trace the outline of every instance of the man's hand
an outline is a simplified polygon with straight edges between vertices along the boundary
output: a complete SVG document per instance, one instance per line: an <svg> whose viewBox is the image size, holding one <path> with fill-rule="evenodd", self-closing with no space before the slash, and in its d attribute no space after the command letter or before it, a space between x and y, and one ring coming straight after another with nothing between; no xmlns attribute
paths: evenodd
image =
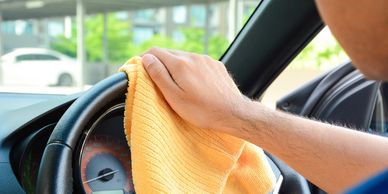
<svg viewBox="0 0 388 194"><path fill-rule="evenodd" d="M240 92L224 66L221 62L214 60L208 56L158 48L152 48L142 56L142 61L147 72L163 94L165 98L172 108L184 119L196 126L203 128L209 128L224 132L230 132L235 122L235 115L239 114L242 110L244 102L247 101Z"/></svg>

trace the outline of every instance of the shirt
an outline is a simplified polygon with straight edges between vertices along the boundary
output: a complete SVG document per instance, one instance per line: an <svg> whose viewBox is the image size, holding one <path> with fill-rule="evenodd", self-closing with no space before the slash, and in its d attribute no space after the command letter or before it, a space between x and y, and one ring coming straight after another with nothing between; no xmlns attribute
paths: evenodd
<svg viewBox="0 0 388 194"><path fill-rule="evenodd" d="M357 186L351 189L344 193L351 194L387 194L388 192L388 169L383 172L363 182Z"/></svg>

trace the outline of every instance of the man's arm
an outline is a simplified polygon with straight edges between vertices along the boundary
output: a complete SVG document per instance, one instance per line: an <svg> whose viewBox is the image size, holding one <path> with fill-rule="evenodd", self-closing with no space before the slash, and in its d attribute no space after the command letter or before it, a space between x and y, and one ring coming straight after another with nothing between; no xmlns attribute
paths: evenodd
<svg viewBox="0 0 388 194"><path fill-rule="evenodd" d="M212 129L244 139L259 146L280 158L312 182L328 192L337 193L384 169L388 166L388 140L385 138L331 125L305 119L269 109L259 103L246 98L241 94L221 62L216 61L206 56L157 48L153 48L143 55L143 62L146 69L152 79L161 91L169 104L181 117L199 127Z"/></svg>
<svg viewBox="0 0 388 194"><path fill-rule="evenodd" d="M296 170L306 178L326 191L330 193L338 193L383 170L388 167L388 140L382 137L323 123L294 116L277 111L269 110L261 105L257 102L249 102L247 106L252 108L244 114L240 114L245 118L240 118L240 124L232 134L238 136L259 146L280 158Z"/></svg>

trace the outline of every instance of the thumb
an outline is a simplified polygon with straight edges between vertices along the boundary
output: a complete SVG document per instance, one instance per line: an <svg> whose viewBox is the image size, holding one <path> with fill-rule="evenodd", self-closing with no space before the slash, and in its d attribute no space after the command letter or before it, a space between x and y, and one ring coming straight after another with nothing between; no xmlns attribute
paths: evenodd
<svg viewBox="0 0 388 194"><path fill-rule="evenodd" d="M179 89L175 82L170 75L170 74L165 66L158 58L151 54L146 54L142 56L142 62L144 67L149 75L153 81L161 91L166 98L167 98L167 96L172 94L175 91Z"/></svg>

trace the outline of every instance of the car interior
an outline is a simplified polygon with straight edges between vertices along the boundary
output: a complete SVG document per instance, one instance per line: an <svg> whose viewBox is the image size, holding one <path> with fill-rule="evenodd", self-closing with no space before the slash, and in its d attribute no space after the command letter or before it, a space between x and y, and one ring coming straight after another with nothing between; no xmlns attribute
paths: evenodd
<svg viewBox="0 0 388 194"><path fill-rule="evenodd" d="M128 80L125 73L117 73L93 85L88 91L67 95L54 95L0 92L0 193L66 193L70 191L77 193L96 193L93 189L112 191L119 189L120 182L108 182L114 178L123 181L128 181L125 173L115 172L103 166L108 163L115 166L123 172L132 170L127 161L130 154L127 147L123 130L123 121L124 101ZM325 26L319 15L313 0L262 0L245 25L220 59L226 66L244 95L253 99L260 99L268 87L277 77L303 49ZM289 93L276 102L276 108L281 111L326 122L345 126L371 133L382 135L387 135L385 117L386 107L384 97L388 95L388 86L380 82L366 80L350 61L342 64ZM276 177L277 186L271 193L286 193L317 194L325 192L310 182L274 155L266 152L267 158ZM87 161L105 173L112 173L112 176L107 176L99 183L85 184L89 168L85 167ZM112 155L98 159L91 159L93 148L104 149L104 146L114 148ZM120 193L134 193L131 186L121 189Z"/></svg>

